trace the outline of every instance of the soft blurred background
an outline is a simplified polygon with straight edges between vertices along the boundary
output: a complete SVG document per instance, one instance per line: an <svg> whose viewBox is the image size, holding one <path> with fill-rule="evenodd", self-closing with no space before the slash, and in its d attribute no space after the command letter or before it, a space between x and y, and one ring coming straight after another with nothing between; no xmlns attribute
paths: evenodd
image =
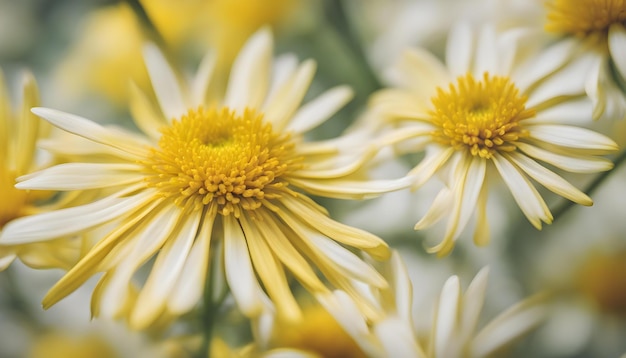
<svg viewBox="0 0 626 358"><path fill-rule="evenodd" d="M204 0L87 1L83 0L0 0L0 65L13 92L17 93L19 72L27 69L33 72L40 86L42 105L76 113L102 123L130 126L127 96L131 80L142 88L149 84L141 57L141 44L146 41L155 41L164 49L170 61L192 72L205 52L217 51L220 71L215 91L224 83L230 62L248 36L265 24L273 28L279 53L289 52L318 61L318 70L310 93L311 97L334 85L347 84L355 88L356 98L340 113L313 133L320 138L335 136L359 118L370 94L384 85L384 70L406 46L423 46L441 56L449 26L462 19L499 21L499 26L543 26L542 1L490 0L361 0ZM469 237L461 237L452 255L441 260L424 252L424 243L438 240L440 231L414 232L411 227L432 201L436 187L415 193L402 191L364 202L318 199L337 220L369 230L399 249L409 268L414 287L415 324L427 330L430 320L427 316L445 279L456 273L466 285L482 266L490 265L491 273L485 314L485 321L526 296L543 291L553 292L549 317L544 324L507 355L543 357L616 357L626 352L626 168L618 167L602 180L593 194L594 207L568 206L552 195L548 204L557 211L555 223L538 232L527 222L509 196L495 197L490 207L493 241L488 247L476 248ZM172 328L146 333L128 332L123 324L89 319L89 287L83 287L47 312L39 308L42 296L63 273L55 271L34 271L17 262L0 275L0 357L135 357L186 356L197 322L188 316ZM228 343L243 344L249 335L240 316L225 315L231 322L217 330ZM373 174L400 175L408 171L414 157L384 162ZM624 123L590 123L586 125L605 133L624 146ZM586 176L572 181L583 189L597 178Z"/></svg>

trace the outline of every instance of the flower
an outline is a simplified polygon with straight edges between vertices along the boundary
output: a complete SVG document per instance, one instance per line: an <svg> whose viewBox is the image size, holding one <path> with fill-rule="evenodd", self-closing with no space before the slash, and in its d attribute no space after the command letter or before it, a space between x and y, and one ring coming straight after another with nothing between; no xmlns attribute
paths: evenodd
<svg viewBox="0 0 626 358"><path fill-rule="evenodd" d="M499 178L506 184L518 205L533 226L541 230L542 222L550 224L554 217L529 177L559 195L581 205L592 205L592 199L538 161L569 172L588 173L610 170L612 163L595 155L614 152L618 147L611 139L586 129L567 125L568 121L591 116L591 105L584 95L584 79L579 72L588 66L589 57L564 67L555 56L562 49L560 44L532 57L525 51L516 52L517 43L526 40L524 33L517 30L497 33L487 24L477 34L468 26L460 25L452 30L447 46L446 58L447 66L425 51L418 49L408 50L389 74L396 87L382 90L374 95L371 101L373 116L380 120L382 126L392 132L415 131L415 136L398 142L399 150L414 153L426 152L425 158L408 174L413 178L413 189L419 188L435 174L440 175L446 185L438 194L429 210L414 228L423 229L431 226L449 214L443 241L428 250L442 256L448 254L475 211L477 216L474 243L484 246L490 240L486 207L491 183Z"/></svg>
<svg viewBox="0 0 626 358"><path fill-rule="evenodd" d="M375 235L332 221L324 209L297 189L318 195L345 198L363 198L407 186L407 180L356 181L349 178L379 147L369 143L365 149L349 136L318 142L303 142L302 134L327 119L350 99L352 91L344 86L332 89L299 107L314 73L315 63L308 60L299 65L293 56L284 56L272 62L272 38L269 29L262 29L250 38L235 61L223 102L205 97L214 57L208 56L202 63L197 77L189 93L182 90L174 73L155 46L145 47L146 62L160 107L154 106L141 91L134 89L131 106L136 125L145 133L140 135L116 128L105 128L84 118L50 109L38 108L33 111L60 128L100 144L101 153L93 153L95 162L69 163L20 177L17 186L23 189L85 190L107 188L112 194L84 205L26 218L8 225L0 238L0 242L11 243L42 242L63 235L91 232L106 225L112 226L86 255L51 289L43 301L44 308L50 307L76 289L97 272L104 272L92 297L93 314L128 318L131 326L140 329L148 326L164 314L179 314L190 311L202 296L209 264L222 258L225 278L237 304L244 314L253 317L260 314L269 295L283 317L296 318L300 315L299 306L290 291L288 273L315 295L329 291L313 268L319 269L331 285L350 291L365 311L373 312L366 302L357 298L355 281L385 288L385 280L348 248L362 250L377 259L386 259L389 254L387 245ZM144 284L136 292L128 286L135 273L154 256L154 263ZM109 155L108 161L102 162L102 152Z"/></svg>
<svg viewBox="0 0 626 358"><path fill-rule="evenodd" d="M563 43L569 43L564 52L569 59L573 60L580 56L590 56L594 59L593 64L588 71L588 82L586 88L588 95L593 99L594 105L593 119L603 118L622 119L626 118L626 91L624 87L626 76L626 0L551 0L545 2L547 13L546 31L559 36L565 36Z"/></svg>
<svg viewBox="0 0 626 358"><path fill-rule="evenodd" d="M2 198L0 202L0 234L10 222L18 218L37 213L60 206L54 203L42 204L52 196L50 192L34 192L19 190L14 187L16 178L43 165L37 159L36 141L47 131L41 120L30 112L30 108L38 104L39 99L37 85L33 76L29 73L25 73L22 80L22 102L18 110L12 111L7 91L4 85L4 75L0 70L0 191ZM0 270L4 270L17 258L32 267L41 268L68 268L77 258L81 243L68 237L47 242L25 244L6 244L0 243Z"/></svg>
<svg viewBox="0 0 626 358"><path fill-rule="evenodd" d="M451 276L444 284L438 302L434 308L433 320L430 330L422 335L415 331L412 314L412 294L413 288L406 269L399 254L394 251L391 260L385 263L382 271L390 284L390 288L386 290L375 290L369 294L376 298L385 314L377 320L366 320L357 310L352 299L339 290L335 291L331 297L324 297L321 302L353 338L369 357L486 357L509 345L515 340L535 327L544 319L543 295L534 296L518 303L499 315L477 332L477 326L485 300L488 274L488 268L481 269L463 295L458 276ZM422 312L418 319L429 316L427 312Z"/></svg>

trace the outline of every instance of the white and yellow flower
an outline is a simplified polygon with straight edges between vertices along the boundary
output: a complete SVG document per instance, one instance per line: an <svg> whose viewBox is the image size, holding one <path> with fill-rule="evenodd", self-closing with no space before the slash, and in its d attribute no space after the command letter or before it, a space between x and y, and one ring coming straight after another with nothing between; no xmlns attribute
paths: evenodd
<svg viewBox="0 0 626 358"><path fill-rule="evenodd" d="M558 44L536 55L518 49L516 44L525 38L525 33L517 30L498 33L488 24L477 31L468 26L460 25L453 29L447 42L446 65L425 50L409 49L389 74L395 88L384 89L373 95L371 102L373 116L391 132L415 131L415 135L398 143L398 152L419 153L425 151L426 155L410 173L416 189L437 174L446 184L424 217L415 225L415 229L425 229L449 215L443 241L428 250L443 255L449 253L474 212L477 217L474 238L476 244L483 245L489 242L489 229L485 206L494 181L503 181L528 220L538 229L553 220L550 210L530 179L534 180L560 196L583 205L591 205L593 200L541 163L574 173L592 173L611 169L613 163L596 155L614 152L618 147L611 139L586 129L567 125L581 118L591 117L591 104L584 94L585 79L580 71L587 69L592 58L584 57L566 66L561 55L563 44Z"/></svg>
<svg viewBox="0 0 626 358"><path fill-rule="evenodd" d="M205 96L215 58L207 56L192 86L184 89L160 52L153 46L146 46L145 57L159 106L150 102L144 93L134 89L131 105L136 125L143 131L142 135L115 128L106 128L81 117L50 109L40 108L32 110L59 128L98 143L101 153L93 153L96 162L69 163L20 177L18 188L34 190L86 190L107 188L112 194L82 206L29 217L7 225L0 242L13 244L43 242L60 236L90 232L109 224L115 224L76 265L50 290L42 303L46 308L61 300L98 272L105 272L93 294L92 306L94 315L127 316L132 327L145 328L164 314L179 314L190 311L202 296L211 257L223 256L223 267L228 285L240 309L249 317L260 314L269 295L283 317L298 318L301 311L289 288L289 278L293 277L314 294L325 294L329 289L315 271L320 271L331 285L349 292L366 312L375 313L366 301L358 298L355 281L385 288L385 279L349 249L362 250L380 260L389 256L388 246L375 235L332 221L324 209L299 190L314 194L342 198L362 198L405 187L408 180L357 181L349 179L379 147L372 142L363 145L354 135L318 142L305 142L302 135L331 116L350 99L352 91L343 85L335 88L300 106L315 71L315 63L309 60L299 64L293 56L285 56L273 61L271 32L264 28L250 38L233 65L223 102ZM129 285L134 274L153 257L154 263L147 279L136 295ZM102 153L108 154L108 161L102 162ZM73 152L78 149L70 145L66 151ZM60 142L57 150L66 150Z"/></svg>
<svg viewBox="0 0 626 358"><path fill-rule="evenodd" d="M10 222L19 218L59 207L70 202L66 201L48 202L53 193L48 191L26 191L15 188L16 178L36 169L41 169L44 164L36 147L37 140L47 134L48 130L47 123L42 121L30 112L31 107L38 105L39 97L37 86L34 78L29 72L22 77L22 101L18 109L12 110L3 74L0 70L0 197L0 234ZM0 270L4 270L17 258L33 268L68 268L77 260L80 253L81 242L70 238L59 238L61 239L44 242L21 244L10 244L0 243Z"/></svg>
<svg viewBox="0 0 626 358"><path fill-rule="evenodd" d="M594 104L593 118L626 119L626 1L622 0L550 0L545 2L547 13L546 32L565 37L561 40L570 46L564 46L563 56L567 56L572 61L581 56L589 56L593 58L593 63L588 71L586 87L587 92Z"/></svg>
<svg viewBox="0 0 626 358"><path fill-rule="evenodd" d="M325 297L321 302L369 357L486 357L509 345L517 339L541 323L545 315L542 296L535 296L518 303L499 315L479 330L477 328L485 299L488 274L488 268L480 270L463 295L458 276L452 276L446 281L432 315L427 312L422 312L420 317L412 317L412 295L413 287L403 262L397 252L394 252L390 261L386 263L382 272L390 284L390 289L371 292L385 313L379 320L366 320L359 312L351 298L341 291L335 291L332 297ZM416 332L413 320L433 316L432 326L428 332Z"/></svg>

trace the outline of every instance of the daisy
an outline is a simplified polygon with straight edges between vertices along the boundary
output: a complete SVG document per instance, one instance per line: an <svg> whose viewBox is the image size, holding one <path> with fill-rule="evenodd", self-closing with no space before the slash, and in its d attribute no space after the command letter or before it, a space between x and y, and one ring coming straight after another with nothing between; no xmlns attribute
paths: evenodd
<svg viewBox="0 0 626 358"><path fill-rule="evenodd" d="M626 1L622 0L550 0L545 2L547 13L547 21L545 25L545 30L556 35L563 36L563 43L568 43L572 46L566 46L563 54L572 60L580 56L589 56L593 58L593 62L588 72L586 90L594 103L593 119L601 118L626 119Z"/></svg>
<svg viewBox="0 0 626 358"><path fill-rule="evenodd" d="M412 314L412 285L405 267L398 253L394 252L390 261L386 263L383 271L390 284L390 289L373 292L385 313L380 320L366 320L357 310L352 299L341 291L335 291L332 297L325 297L321 302L369 357L486 357L507 346L540 323L545 314L541 296L532 297L517 304L502 313L479 330L477 328L485 298L489 268L482 269L476 276L463 295L458 276L452 276L445 282L438 301L435 305L431 329L422 335L415 331ZM423 316L429 316L428 312L423 312Z"/></svg>
<svg viewBox="0 0 626 358"><path fill-rule="evenodd" d="M134 88L131 107L135 122L144 134L103 127L84 118L50 109L38 108L32 110L60 128L97 143L111 159L103 163L100 155L97 162L70 163L20 177L17 186L22 189L45 189L66 190L106 188L113 194L82 206L26 218L8 225L0 238L3 243L43 242L59 236L93 231L110 223L114 224L85 256L49 292L42 302L46 309L71 293L97 272L104 272L92 297L93 315L126 316L133 328L145 328L164 314L179 314L190 311L202 296L210 262L223 261L225 279L239 308L249 317L259 315L268 296L279 308L281 316L294 319L300 316L299 306L290 291L289 282L292 276L314 295L329 291L316 269L334 286L349 291L366 312L375 312L366 301L357 297L356 281L384 288L386 281L350 249L362 250L378 260L389 256L388 246L375 235L332 221L325 210L298 189L314 194L343 198L363 198L407 186L407 180L356 181L349 178L366 160L374 155L379 145L369 142L364 148L354 135L318 142L304 142L303 134L328 118L346 103L353 94L348 87L337 87L300 106L312 78L315 66L311 60L298 64L294 56L284 56L272 62L272 38L269 30L262 29L250 38L233 64L229 83L222 102L205 96L214 60L210 55L204 60L192 87L185 92L165 59L154 46L146 46L146 62L158 101L158 107L149 101L148 96ZM128 287L135 273L152 258L154 262L146 280L136 292ZM69 145L68 151L79 150Z"/></svg>
<svg viewBox="0 0 626 358"><path fill-rule="evenodd" d="M495 179L506 184L518 205L533 226L540 230L543 223L551 223L553 218L548 207L530 180L534 180L560 196L583 205L592 205L592 200L542 163L570 172L590 173L612 169L612 162L595 156L615 151L618 147L611 139L586 129L570 126L567 122L591 116L591 104L584 94L584 80L579 71L588 67L589 57L566 66L561 66L559 54L563 45L558 44L533 57L525 51L516 51L517 43L524 39L525 33L513 30L497 34L489 24L476 32L467 25L459 25L452 30L447 46L446 65L424 50L414 49L407 51L389 75L396 88L384 89L373 95L371 102L373 116L391 132L416 131L417 135L398 143L398 150L413 153L426 152L425 156L409 175L413 180L413 189L419 188L433 176L440 176L446 185L438 194L429 210L414 228L424 230L449 215L443 241L428 250L442 256L449 253L475 211L476 215L475 244L487 244L490 238L485 205Z"/></svg>
<svg viewBox="0 0 626 358"><path fill-rule="evenodd" d="M22 82L22 103L16 111L12 110L2 71L0 71L0 194L2 198L0 202L0 234L10 222L21 217L45 211L55 207L60 207L59 203L50 203L45 206L41 204L51 197L52 192L32 192L20 190L14 187L16 178L42 166L41 160L37 160L36 140L46 131L42 121L30 112L30 108L38 104L38 89L34 78L30 73L24 74ZM40 243L22 244L8 244L0 243L0 270L4 270L17 258L32 267L41 268L68 268L77 258L80 247L80 242L66 238Z"/></svg>

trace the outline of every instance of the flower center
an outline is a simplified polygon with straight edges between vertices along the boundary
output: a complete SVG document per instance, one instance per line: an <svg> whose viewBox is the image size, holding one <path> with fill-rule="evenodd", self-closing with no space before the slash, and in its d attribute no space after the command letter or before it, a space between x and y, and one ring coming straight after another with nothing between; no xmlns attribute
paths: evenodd
<svg viewBox="0 0 626 358"><path fill-rule="evenodd" d="M437 95L432 98L434 109L430 112L433 125L437 127L432 133L433 139L440 144L453 147L458 150L468 150L473 155L489 159L498 151L512 151L516 148L515 143L519 138L528 136L528 132L519 126L519 121L534 116L534 111L525 108L526 97L520 95L519 91L507 77L492 76L485 72L482 80L478 81L469 73L458 78L456 84L450 83L448 92L441 88L437 88Z"/></svg>
<svg viewBox="0 0 626 358"><path fill-rule="evenodd" d="M348 335L332 316L324 309L320 306L316 305L312 305L303 310L303 320L294 323L279 321L277 325L274 329L271 345L276 348L289 348L302 350L309 353L316 353L318 356L326 358L360 358L366 356L356 343L352 337Z"/></svg>
<svg viewBox="0 0 626 358"><path fill-rule="evenodd" d="M578 287L586 297L596 304L601 311L611 315L626 318L626 251L618 251L617 252L605 253L595 253L590 256L581 268L578 274Z"/></svg>
<svg viewBox="0 0 626 358"><path fill-rule="evenodd" d="M268 199L275 198L286 192L287 183L284 176L299 166L299 158L294 156L294 144L288 135L279 135L273 132L271 124L263 122L263 115L247 108L241 116L228 108L216 109L205 109L201 107L196 110L191 110L169 126L162 129L162 135L158 144L159 148L153 148L149 159L144 162L150 174L146 176L146 181L149 186L158 188L161 194L167 197L173 197L176 204L180 206L191 206L196 209L212 204L218 204L218 211L223 215L233 214L238 218L242 210L254 210L264 205Z"/></svg>
<svg viewBox="0 0 626 358"><path fill-rule="evenodd" d="M626 23L626 0L553 0L546 3L548 11L546 29L549 32L573 34L580 37L584 37L592 33L605 33L613 23Z"/></svg>

